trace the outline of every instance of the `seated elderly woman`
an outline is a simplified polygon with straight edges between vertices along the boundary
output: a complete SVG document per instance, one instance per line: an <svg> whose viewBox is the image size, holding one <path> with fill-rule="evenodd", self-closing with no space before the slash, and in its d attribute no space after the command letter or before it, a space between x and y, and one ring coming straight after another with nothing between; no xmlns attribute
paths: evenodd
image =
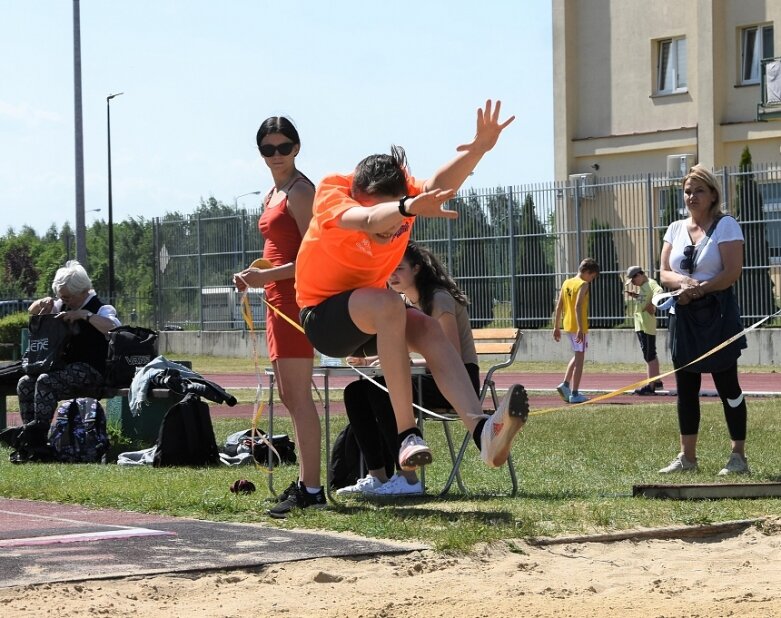
<svg viewBox="0 0 781 618"><path fill-rule="evenodd" d="M106 335L108 331L120 325L115 308L102 302L92 288L92 283L84 267L77 260L70 260L56 272L52 285L55 296L38 299L31 304L28 310L31 315L53 314L74 326L73 335L64 356L64 368L47 371L37 376L24 375L18 382L17 391L26 444L32 446L45 444L49 427L60 400L86 395L103 385L108 343Z"/></svg>

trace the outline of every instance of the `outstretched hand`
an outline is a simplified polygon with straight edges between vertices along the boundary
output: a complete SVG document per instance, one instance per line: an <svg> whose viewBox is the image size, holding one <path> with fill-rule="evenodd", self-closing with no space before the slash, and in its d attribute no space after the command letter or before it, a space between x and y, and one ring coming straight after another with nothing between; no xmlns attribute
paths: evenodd
<svg viewBox="0 0 781 618"><path fill-rule="evenodd" d="M407 203L407 210L413 214L431 218L442 218L453 219L458 218L458 212L445 208L445 203L456 195L456 191L451 189L432 189L434 190L424 192L410 199Z"/></svg>
<svg viewBox="0 0 781 618"><path fill-rule="evenodd" d="M497 100L494 108L492 100L488 99L484 109L478 107L477 114L477 125L475 137L471 143L461 145L457 147L457 151L477 151L482 154L491 150L495 145L502 131L515 120L515 116L512 116L502 123L499 122L499 116L501 108L501 101Z"/></svg>

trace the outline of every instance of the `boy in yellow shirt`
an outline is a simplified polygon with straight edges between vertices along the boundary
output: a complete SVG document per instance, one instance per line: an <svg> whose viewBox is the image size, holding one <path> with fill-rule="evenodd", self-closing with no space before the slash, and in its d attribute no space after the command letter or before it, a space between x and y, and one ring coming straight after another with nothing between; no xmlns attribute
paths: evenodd
<svg viewBox="0 0 781 618"><path fill-rule="evenodd" d="M578 391L583 369L586 350L588 346L588 310L590 295L590 285L596 278L600 271L599 264L592 258L586 258L580 263L578 275L564 281L560 292L555 311L553 335L554 340L559 342L561 337L560 325L563 317L563 329L568 335L574 355L569 363L562 383L557 386L557 391L566 403L581 403L589 400Z"/></svg>

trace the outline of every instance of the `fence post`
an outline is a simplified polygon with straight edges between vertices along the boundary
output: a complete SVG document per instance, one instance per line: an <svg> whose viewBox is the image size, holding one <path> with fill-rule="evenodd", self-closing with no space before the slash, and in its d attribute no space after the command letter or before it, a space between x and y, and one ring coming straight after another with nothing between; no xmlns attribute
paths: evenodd
<svg viewBox="0 0 781 618"><path fill-rule="evenodd" d="M655 229L654 222L653 195L652 184L652 177L649 173L646 180L646 195L648 230L648 263L647 267L652 274L659 276L655 273L654 266L655 268L654 233Z"/></svg>
<svg viewBox="0 0 781 618"><path fill-rule="evenodd" d="M196 236L198 251L197 256L198 294L199 318L199 327L200 331L204 331L204 316L203 297L202 262L203 254L201 242L201 217L200 213L197 213L196 218Z"/></svg>
<svg viewBox="0 0 781 618"><path fill-rule="evenodd" d="M574 185L574 201L575 213L576 235L576 264L580 264L583 258L582 237L581 206L581 179L576 179ZM577 269L576 265L573 270Z"/></svg>
<svg viewBox="0 0 781 618"><path fill-rule="evenodd" d="M511 186L507 186L507 209L509 253L509 276L510 292L511 314L511 326L519 326L520 316L516 315L516 294L515 279L516 275L515 271L516 261L514 237L513 214L513 190Z"/></svg>

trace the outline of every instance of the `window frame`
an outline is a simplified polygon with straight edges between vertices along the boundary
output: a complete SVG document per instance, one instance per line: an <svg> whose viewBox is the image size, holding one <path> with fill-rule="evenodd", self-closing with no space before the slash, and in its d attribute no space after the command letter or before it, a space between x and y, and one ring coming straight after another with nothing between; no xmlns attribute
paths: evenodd
<svg viewBox="0 0 781 618"><path fill-rule="evenodd" d="M773 47L773 23L766 23L747 26L740 28L740 50L739 83L743 85L759 85L761 81L762 60L773 57L774 49L765 50L768 35L770 43ZM750 58L748 54L749 35L753 35L751 45Z"/></svg>
<svg viewBox="0 0 781 618"><path fill-rule="evenodd" d="M688 92L688 57L687 40L685 36L677 36L656 40L656 66L655 95L668 95ZM665 46L668 51L665 59ZM669 85L667 82L669 72Z"/></svg>

